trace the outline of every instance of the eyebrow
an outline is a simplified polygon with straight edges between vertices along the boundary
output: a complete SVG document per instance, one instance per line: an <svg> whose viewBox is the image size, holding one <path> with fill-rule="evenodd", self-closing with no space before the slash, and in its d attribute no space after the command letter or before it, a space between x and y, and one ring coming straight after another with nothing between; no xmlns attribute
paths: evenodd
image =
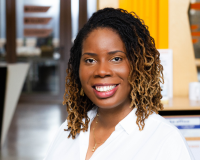
<svg viewBox="0 0 200 160"><path fill-rule="evenodd" d="M107 52L109 53L107 54L112 55L118 52L124 53L125 55L125 52L118 50L114 51ZM83 54L82 53L82 57L84 55L97 56L97 54L95 53L91 53L87 52Z"/></svg>

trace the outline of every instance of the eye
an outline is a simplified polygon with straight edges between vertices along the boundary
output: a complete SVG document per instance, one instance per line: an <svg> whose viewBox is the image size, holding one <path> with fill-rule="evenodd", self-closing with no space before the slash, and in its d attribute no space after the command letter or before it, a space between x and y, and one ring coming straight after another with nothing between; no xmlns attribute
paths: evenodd
<svg viewBox="0 0 200 160"><path fill-rule="evenodd" d="M111 61L117 62L122 61L122 58L118 57L114 57Z"/></svg>
<svg viewBox="0 0 200 160"><path fill-rule="evenodd" d="M95 63L95 60L91 58L87 59L86 58L85 62L90 64Z"/></svg>

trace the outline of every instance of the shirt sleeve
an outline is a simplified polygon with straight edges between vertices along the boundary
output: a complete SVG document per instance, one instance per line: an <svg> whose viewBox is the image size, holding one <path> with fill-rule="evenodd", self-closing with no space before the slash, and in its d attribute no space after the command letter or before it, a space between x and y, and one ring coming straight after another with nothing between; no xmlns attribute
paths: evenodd
<svg viewBox="0 0 200 160"><path fill-rule="evenodd" d="M195 160L185 139L180 133L176 132L174 133L166 139L166 141L162 147L161 146L160 151L156 159L157 160L161 160L159 159L166 160Z"/></svg>

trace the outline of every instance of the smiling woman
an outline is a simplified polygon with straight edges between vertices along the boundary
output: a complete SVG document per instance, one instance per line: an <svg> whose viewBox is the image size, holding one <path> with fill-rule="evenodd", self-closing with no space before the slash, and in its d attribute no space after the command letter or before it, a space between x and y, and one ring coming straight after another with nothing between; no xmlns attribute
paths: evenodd
<svg viewBox="0 0 200 160"><path fill-rule="evenodd" d="M130 13L121 9L106 8L93 14L93 15L80 31L77 36L72 47L67 72L66 83L66 87L63 104L67 104L68 117L61 127L47 154L46 160L62 160L66 159L97 160L119 160L123 159L130 160L134 159L141 160L145 159L158 160L162 159L171 160L183 159L188 160L193 159L191 154L184 139L176 128L169 123L163 118L156 113L164 107L159 100L162 99L160 83L163 78L162 75L163 68L160 63L159 54L155 47L154 41L143 21L134 13Z"/></svg>
<svg viewBox="0 0 200 160"><path fill-rule="evenodd" d="M106 28L100 28L92 31L88 36L83 42L81 59L80 61L79 74L81 85L84 91L87 96L94 104L102 109L114 109L114 107L122 107L129 108L131 100L130 96L131 87L128 81L128 77L130 72L130 66L127 57L126 57L124 44L118 34L110 29ZM125 103L122 105L120 104Z"/></svg>

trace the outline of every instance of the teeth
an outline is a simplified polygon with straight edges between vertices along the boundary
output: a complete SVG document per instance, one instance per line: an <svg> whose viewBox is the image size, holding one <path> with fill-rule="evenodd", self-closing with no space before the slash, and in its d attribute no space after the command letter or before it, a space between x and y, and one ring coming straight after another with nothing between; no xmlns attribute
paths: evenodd
<svg viewBox="0 0 200 160"><path fill-rule="evenodd" d="M117 86L115 85L112 85L108 86L95 86L95 89L98 91L102 92L106 92L111 90L115 88Z"/></svg>

